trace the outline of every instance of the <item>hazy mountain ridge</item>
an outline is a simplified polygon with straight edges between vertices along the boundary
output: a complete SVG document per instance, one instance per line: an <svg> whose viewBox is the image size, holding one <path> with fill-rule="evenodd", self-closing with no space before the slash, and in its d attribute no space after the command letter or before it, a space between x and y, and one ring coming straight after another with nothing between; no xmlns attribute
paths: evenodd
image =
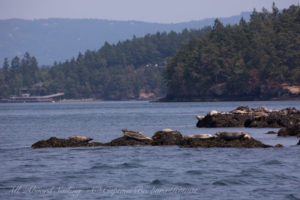
<svg viewBox="0 0 300 200"><path fill-rule="evenodd" d="M35 56L40 65L51 65L55 61L63 61L72 57L77 56L79 52L84 52L88 49L93 50L98 49L107 41L110 43L116 43L123 40L130 39L134 36L140 37L150 33L175 31L179 32L184 29L198 29L214 24L214 18L205 19L203 20L172 24L166 24L152 23L133 21L119 21L88 19L56 19L51 19L28 20L16 19L0 20L0 61L2 64L5 57L12 58L15 56L22 56L26 51ZM225 24L234 24L238 23L241 17L249 21L250 12L245 12L240 15L224 18L220 18L220 21Z"/></svg>

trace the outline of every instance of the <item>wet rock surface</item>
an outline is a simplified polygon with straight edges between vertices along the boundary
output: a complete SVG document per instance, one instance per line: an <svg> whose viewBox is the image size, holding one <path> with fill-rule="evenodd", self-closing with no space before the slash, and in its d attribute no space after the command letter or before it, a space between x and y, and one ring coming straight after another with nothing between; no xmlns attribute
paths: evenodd
<svg viewBox="0 0 300 200"><path fill-rule="evenodd" d="M277 128L288 127L292 126L297 123L300 119L300 111L295 108L287 108L280 110L270 110L263 106L256 108L251 108L247 106L239 106L234 110L226 113L222 113L214 111L212 111L205 116L197 116L198 122L196 127L246 127L269 128Z"/></svg>

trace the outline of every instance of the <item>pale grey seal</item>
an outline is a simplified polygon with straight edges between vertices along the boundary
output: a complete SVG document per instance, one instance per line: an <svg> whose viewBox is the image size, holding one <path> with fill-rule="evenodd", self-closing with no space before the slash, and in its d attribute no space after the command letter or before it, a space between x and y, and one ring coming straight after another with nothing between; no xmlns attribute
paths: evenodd
<svg viewBox="0 0 300 200"><path fill-rule="evenodd" d="M87 142L92 140L94 139L86 136L69 136L70 141L71 140L74 140L80 142Z"/></svg>
<svg viewBox="0 0 300 200"><path fill-rule="evenodd" d="M124 136L138 140L152 140L152 138L145 136L141 133L137 131L133 131L125 129L122 129L122 131L124 135Z"/></svg>
<svg viewBox="0 0 300 200"><path fill-rule="evenodd" d="M194 139L204 139L202 140L209 139L213 139L218 137L216 135L208 134L195 134L193 135L187 135L183 137L186 139L191 139L189 138Z"/></svg>

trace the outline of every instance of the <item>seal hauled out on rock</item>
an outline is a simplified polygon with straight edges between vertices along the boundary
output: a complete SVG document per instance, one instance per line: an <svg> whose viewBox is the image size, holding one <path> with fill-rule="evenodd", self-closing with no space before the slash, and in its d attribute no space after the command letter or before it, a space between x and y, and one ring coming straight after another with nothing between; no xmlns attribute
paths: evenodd
<svg viewBox="0 0 300 200"><path fill-rule="evenodd" d="M209 112L208 115L210 115L210 116L218 114L219 113L215 110L213 110Z"/></svg>
<svg viewBox="0 0 300 200"><path fill-rule="evenodd" d="M208 134L195 134L193 135L186 135L185 134L184 139L202 139L204 140L209 139L213 139L217 137L216 135Z"/></svg>
<svg viewBox="0 0 300 200"><path fill-rule="evenodd" d="M217 132L216 134L219 138L227 140L232 140L244 138L251 139L251 138L247 133L241 132Z"/></svg>
<svg viewBox="0 0 300 200"><path fill-rule="evenodd" d="M74 140L78 142L88 142L94 139L86 136L69 136L70 141L71 140Z"/></svg>
<svg viewBox="0 0 300 200"><path fill-rule="evenodd" d="M137 131L133 131L125 129L122 129L122 131L125 137L132 138L138 140L151 140L152 142L152 138L145 136L141 133Z"/></svg>
<svg viewBox="0 0 300 200"><path fill-rule="evenodd" d="M198 115L195 117L199 120L202 120L205 116Z"/></svg>

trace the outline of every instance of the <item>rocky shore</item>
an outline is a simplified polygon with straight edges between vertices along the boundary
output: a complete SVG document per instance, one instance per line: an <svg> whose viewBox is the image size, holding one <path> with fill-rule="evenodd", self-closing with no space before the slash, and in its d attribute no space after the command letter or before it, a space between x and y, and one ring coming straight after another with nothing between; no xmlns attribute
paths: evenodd
<svg viewBox="0 0 300 200"><path fill-rule="evenodd" d="M277 147L281 147L281 145L271 146L272 145L267 145L250 137L247 133L241 132L219 132L213 135L211 134L199 134L182 136L182 135L179 131L170 129L165 129L158 131L150 138L137 131L131 131L126 129L122 129L123 137L115 139L110 142L106 143L94 142L89 142L93 139L88 137L82 136L71 136L67 139L61 139L53 137L47 140L43 140L39 141L32 145L32 148L46 148L69 147L82 147L105 146L138 146L136 145L145 146L162 146L177 145L181 147L192 148L202 147L205 148L219 147L236 148L260 148Z"/></svg>
<svg viewBox="0 0 300 200"><path fill-rule="evenodd" d="M300 137L300 111L295 108L287 108L280 110L271 110L263 106L256 108L251 108L247 106L240 106L235 109L229 112L218 112L214 110L210 112L205 116L197 116L198 122L196 127L244 127L267 128L281 128L279 132L278 131L278 136L296 136Z"/></svg>

